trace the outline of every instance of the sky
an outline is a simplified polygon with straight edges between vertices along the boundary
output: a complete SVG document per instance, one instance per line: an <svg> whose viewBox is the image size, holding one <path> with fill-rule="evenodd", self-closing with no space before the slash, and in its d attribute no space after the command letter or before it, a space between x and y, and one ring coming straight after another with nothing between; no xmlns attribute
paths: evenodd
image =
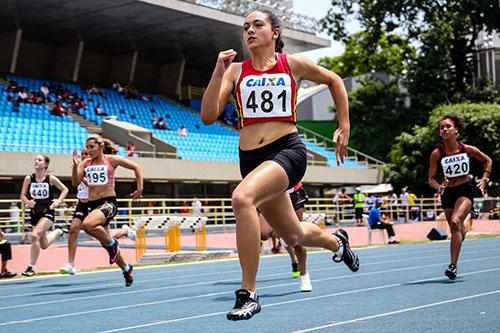
<svg viewBox="0 0 500 333"><path fill-rule="evenodd" d="M311 15L319 19L324 17L332 5L330 0L292 0L294 9L297 12ZM317 35L331 40L331 48L323 48L312 51L304 52L300 53L300 55L307 56L316 62L322 57L328 56L332 57L340 55L344 52L344 44L338 41L333 40L331 37L324 33L321 33ZM360 30L359 25L354 22L348 25L348 30L351 34ZM314 2L314 6L310 5Z"/></svg>

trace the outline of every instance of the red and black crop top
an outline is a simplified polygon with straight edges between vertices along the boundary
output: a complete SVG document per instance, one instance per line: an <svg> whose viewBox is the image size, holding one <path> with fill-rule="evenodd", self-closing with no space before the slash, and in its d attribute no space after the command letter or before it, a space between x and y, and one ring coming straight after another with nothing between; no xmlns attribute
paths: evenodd
<svg viewBox="0 0 500 333"><path fill-rule="evenodd" d="M276 63L271 69L264 71L260 71L253 68L250 58L242 62L241 72L236 84L235 95L235 107L238 115L241 129L242 127L258 122L281 121L296 122L296 108L297 86L292 74L288 63L286 54L277 54L278 58Z"/></svg>

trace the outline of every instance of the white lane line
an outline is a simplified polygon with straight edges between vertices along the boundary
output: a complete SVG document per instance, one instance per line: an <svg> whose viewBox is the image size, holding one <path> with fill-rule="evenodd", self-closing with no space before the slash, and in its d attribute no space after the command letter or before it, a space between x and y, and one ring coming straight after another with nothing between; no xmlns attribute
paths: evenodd
<svg viewBox="0 0 500 333"><path fill-rule="evenodd" d="M358 252L368 251L373 252L362 257L363 261L368 259L377 258L376 259L406 256L412 256L413 252L420 254L429 253L434 253L444 245L448 246L447 243L422 243L427 247L433 247L433 249L424 250L408 249L404 247L413 245L404 245L397 247L393 247L390 254L373 254L374 248L364 248L354 249ZM189 273L192 265L199 265L213 263L224 263L237 260L237 258L228 258L226 259L220 259L195 262L179 263L160 264L153 266L138 267L134 270L154 270L163 269L161 272L150 272L141 274L142 277L169 274L164 269L177 268L180 266L188 266L189 269L181 270ZM44 284L30 284L15 286L9 286L13 282L9 280L0 281L0 287L4 294L6 290L19 289L38 288L48 286L52 286L55 282ZM64 283L73 278L60 275L49 275L47 276L38 276L19 279L19 281L44 280L56 278L61 278L55 283ZM185 278L201 276L213 275L214 271L210 273L192 274L182 276L178 276L174 278L164 277L156 279L142 280L143 281L164 281L170 279ZM98 274L119 272L119 268L111 268L103 271L97 271L79 272L78 276L85 276L93 274ZM464 256L468 251L485 252L492 250L477 250L485 247L483 245L478 247L464 247L461 252ZM282 255L264 256L260 258L267 260L272 259L278 259L289 255L283 253ZM270 270L278 267L282 267L282 263L269 266L264 266L258 271ZM39 295L39 293L30 294L26 293L25 294L7 295L2 296L2 298L10 297L29 296ZM308 253L311 258L315 255L328 253L330 251L322 250ZM101 282L104 277L97 279L83 280L87 283ZM239 269L220 272L215 272L223 274L241 271ZM121 286L123 283L107 284L106 287ZM309 266L324 263L316 262L312 262L308 261ZM52 292L71 290L72 289L54 289ZM375 248L375 250L386 249L384 248ZM475 238L470 241L475 241ZM397 250L402 249L402 251Z"/></svg>
<svg viewBox="0 0 500 333"><path fill-rule="evenodd" d="M6 295L2 296L2 299L36 296L45 295L51 295L60 292L94 290L95 286L84 287L80 286L74 286L76 287L67 288L53 289L43 292L34 292ZM448 256L448 254L416 257L382 261L367 263L362 263L362 266L370 266L389 263L395 263L407 261L413 261L430 258ZM204 276L212 276L215 274L225 274L242 272L238 268L237 270L221 271L217 272L172 277L172 279L190 278ZM167 277L161 277L163 278L148 279L137 281L142 284L159 281L164 282L170 278ZM177 288L181 288L187 286L191 286L203 284L210 284L213 282L203 282L201 283L185 284L167 287L166 289ZM282 276L287 273L279 272L281 273L263 274L259 274L258 279L271 277ZM341 270L340 266L334 266L330 265L325 268L319 269L311 269L311 271L316 271ZM100 284L100 287L112 288L113 287L123 287L123 282L116 283ZM273 270L274 268L283 267L283 265L276 265L271 268L269 267L263 269L260 271L267 270ZM478 250L473 253L492 252L492 249L486 250ZM216 281L219 282L230 282L235 280L239 280L239 278L232 279ZM321 263L322 267L326 263ZM152 289L142 289L148 291ZM5 308L14 308L12 306Z"/></svg>
<svg viewBox="0 0 500 333"><path fill-rule="evenodd" d="M397 287L411 283L415 283L443 279L440 275L439 277L409 281L400 283L384 285L380 286L367 288L324 295L292 300L274 303L262 306L262 308L272 307L315 300L364 292ZM227 312L217 312L188 317L184 317L162 321L156 321L153 323L131 326L109 330L98 332L101 333L110 333L119 332L154 326L194 319L196 319L216 316L228 313ZM493 268L495 269L490 269L465 273L460 275L463 276L486 273L500 271L500 268Z"/></svg>
<svg viewBox="0 0 500 333"><path fill-rule="evenodd" d="M488 296L500 293L500 289L498 289L493 291L477 294L456 298L433 303L426 304L422 305L398 310L379 314L370 316L363 317L350 320L324 325L298 331L294 331L294 333L300 333L311 332L333 327L364 321L383 317L409 312L432 307L462 301L481 297Z"/></svg>
<svg viewBox="0 0 500 333"><path fill-rule="evenodd" d="M211 297L216 295L229 294L233 294L232 290L227 292L223 292L204 294L193 296L189 296L159 301L141 303L122 306L97 309L49 316L31 318L23 320L12 321L0 323L0 327L14 324L25 323L60 318L76 316L92 313L96 313L115 310L155 305L179 301L190 300L198 298ZM373 272L352 274L313 280L315 283L339 279L359 277L380 274L385 274L393 272L412 270L444 265L448 262L445 263L438 263L434 264L393 269ZM284 287L298 284L297 282L285 283L262 287L258 290ZM480 261L500 258L500 256L495 256L478 259L472 259L466 260L470 262ZM170 287L164 287L160 288L151 288L150 291L156 291L169 288ZM341 295L345 293L353 293L357 291L341 292L333 295ZM318 296L311 298L305 298L305 300L318 298L322 298L325 296ZM296 301L287 301L279 304L292 303ZM373 289L371 288L367 289L359 289L362 291ZM126 292L118 293L118 294L122 295ZM394 284L389 285L394 287ZM133 293L133 291L126 293ZM211 283L217 283L212 281Z"/></svg>
<svg viewBox="0 0 500 333"><path fill-rule="evenodd" d="M93 299L111 296L130 294L146 292L180 288L203 285L209 285L217 283L231 282L240 280L240 278L234 278L232 279L228 279L216 281L209 281L163 287L159 287L136 290L103 294L55 300L49 301L38 302L0 307L0 310L7 310L41 305L56 304L73 301ZM393 260L382 261L363 264L363 266L374 266L389 263L395 263L409 261L413 261L424 259L442 257L448 257L450 254L444 254L438 255L416 257ZM277 276L283 276L285 273L275 273L263 275L259 274L258 279ZM316 272L333 270L333 267L326 267L328 268L316 269L307 268L311 272ZM77 290L93 290L95 287L81 288L76 287L72 289L64 289L64 291ZM374 273L379 274L378 272L360 273L356 275L360 276L369 275ZM145 281L141 279L140 283L162 280L160 279L151 279ZM122 283L116 284L101 285L102 287L111 286L122 286ZM193 276L178 276L177 279L191 277ZM335 277L338 278L346 277L352 275L343 275ZM383 271L384 272L394 272L394 269ZM28 296L44 294L44 293L39 293L37 294L30 294ZM52 294L54 291L45 292L45 294ZM410 267L408 268L399 268L402 269L414 269L414 267ZM466 262L471 259L465 259L460 262ZM234 271L227 271L225 272L219 272L219 274L225 273ZM317 279L316 278L315 282L322 281ZM428 266L417 266L420 267L430 267ZM482 252L492 252L485 250ZM432 264L432 267L438 264ZM213 275L214 273L204 275ZM240 273L240 270L235 271ZM27 296L21 294L20 296ZM329 280L332 278L326 278Z"/></svg>

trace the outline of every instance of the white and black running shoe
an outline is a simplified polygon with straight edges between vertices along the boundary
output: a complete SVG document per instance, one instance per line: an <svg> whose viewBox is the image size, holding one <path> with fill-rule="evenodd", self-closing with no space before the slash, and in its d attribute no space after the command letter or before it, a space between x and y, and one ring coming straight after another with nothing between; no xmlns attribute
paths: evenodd
<svg viewBox="0 0 500 333"><path fill-rule="evenodd" d="M357 254L353 252L350 248L347 232L342 229L338 229L334 234L337 238L339 242L339 246L343 246L343 253L341 257L335 254L333 255L332 260L337 263L344 262L351 271L356 272L359 270L359 258Z"/></svg>
<svg viewBox="0 0 500 333"><path fill-rule="evenodd" d="M456 265L452 264L450 264L447 269L446 268L445 275L451 280L455 280L457 276L457 269Z"/></svg>
<svg viewBox="0 0 500 333"><path fill-rule="evenodd" d="M240 289L235 292L236 296L236 300L235 304L233 308L227 315L227 319L235 321L242 320L247 320L251 318L256 314L260 312L261 308L258 298L257 294L255 294L255 298L251 298L250 295L251 295L249 291L244 289Z"/></svg>

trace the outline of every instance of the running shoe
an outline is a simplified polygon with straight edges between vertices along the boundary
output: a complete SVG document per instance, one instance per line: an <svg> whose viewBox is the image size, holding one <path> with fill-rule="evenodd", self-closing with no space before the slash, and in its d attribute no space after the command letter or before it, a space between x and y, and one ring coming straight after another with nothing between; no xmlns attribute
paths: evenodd
<svg viewBox="0 0 500 333"><path fill-rule="evenodd" d="M298 263L292 263L292 277L295 278L299 278L300 274L300 269L299 271Z"/></svg>
<svg viewBox="0 0 500 333"><path fill-rule="evenodd" d="M242 320L248 320L261 311L261 307L258 298L257 294L255 294L255 299L250 297L250 292L244 289L240 289L235 292L236 296L236 300L235 304L233 308L227 315L227 319L235 321Z"/></svg>
<svg viewBox="0 0 500 333"><path fill-rule="evenodd" d="M111 265L117 261L119 253L119 245L117 239L113 238L113 243L112 245L108 245L106 248L110 257L109 261Z"/></svg>
<svg viewBox="0 0 500 333"><path fill-rule="evenodd" d="M36 274L33 268L31 267L33 266L28 266L26 270L27 271L22 272L22 275L27 277L31 277L35 275Z"/></svg>
<svg viewBox="0 0 500 333"><path fill-rule="evenodd" d="M0 273L0 278L11 278L16 276L17 274L18 273L13 273L9 271L5 271L4 273Z"/></svg>
<svg viewBox="0 0 500 333"><path fill-rule="evenodd" d="M59 269L60 274L64 274L75 275L75 273L76 273L74 268L69 262Z"/></svg>
<svg viewBox="0 0 500 333"><path fill-rule="evenodd" d="M332 260L337 263L344 262L351 271L356 272L359 270L359 258L357 254L352 251L349 244L348 235L346 231L342 229L338 229L334 234L337 238L339 242L339 246L343 246L343 253L341 257L335 254L333 255Z"/></svg>
<svg viewBox="0 0 500 333"><path fill-rule="evenodd" d="M128 225L124 224L123 226L122 224L122 229L127 231L127 236L130 240L135 241L137 239L137 235L136 231L132 228L131 229Z"/></svg>
<svg viewBox="0 0 500 333"><path fill-rule="evenodd" d="M456 265L452 264L450 264L447 269L446 268L445 275L451 280L455 280L457 276L457 269Z"/></svg>
<svg viewBox="0 0 500 333"><path fill-rule="evenodd" d="M125 285L126 287L130 287L132 285L133 281L133 274L132 276L133 266L131 265L127 265L129 266L129 270L125 271L123 271L123 273L125 280Z"/></svg>
<svg viewBox="0 0 500 333"><path fill-rule="evenodd" d="M307 273L305 274L300 276L300 288L301 292L311 292L312 290L312 286L309 273Z"/></svg>

